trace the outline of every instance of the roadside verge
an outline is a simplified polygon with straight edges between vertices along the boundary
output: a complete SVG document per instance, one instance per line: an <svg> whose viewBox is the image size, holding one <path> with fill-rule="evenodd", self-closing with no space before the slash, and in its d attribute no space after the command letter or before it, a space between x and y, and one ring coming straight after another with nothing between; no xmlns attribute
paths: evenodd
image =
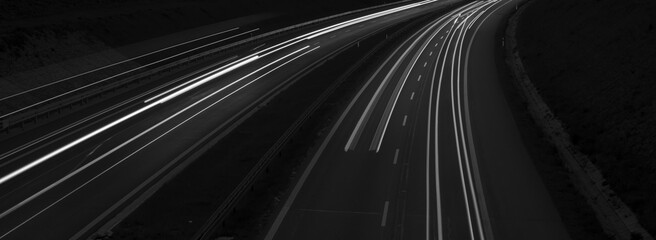
<svg viewBox="0 0 656 240"><path fill-rule="evenodd" d="M516 47L515 31L517 27L517 23L526 5L510 18L505 35L506 61L509 67L519 94L527 104L528 110L534 121L538 125L549 142L555 147L562 162L568 170L573 184L584 197L594 211L597 218L606 233L615 239L642 239L649 240L654 239L639 223L636 216L605 182L604 178L599 170L572 142L562 123L553 113L543 100L527 75Z"/></svg>

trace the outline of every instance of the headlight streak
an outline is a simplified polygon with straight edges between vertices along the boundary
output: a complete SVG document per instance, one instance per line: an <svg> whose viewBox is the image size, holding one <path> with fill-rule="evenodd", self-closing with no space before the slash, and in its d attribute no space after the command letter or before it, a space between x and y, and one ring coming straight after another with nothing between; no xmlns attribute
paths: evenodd
<svg viewBox="0 0 656 240"><path fill-rule="evenodd" d="M117 62L94 69L68 77L46 84L30 89L25 91L1 98L0 97L0 101L1 101L21 95L27 93L62 82L84 75L101 70L117 65L131 61L160 52L183 45L194 42L214 36L222 34L227 32L234 31L239 29L239 27L235 27L230 29L215 33L205 36L180 43L161 49L147 53L134 57ZM232 37L216 41L219 42L233 38Z"/></svg>
<svg viewBox="0 0 656 240"><path fill-rule="evenodd" d="M474 17L475 13L480 11L486 12L495 4L484 3L477 6L457 27L452 33L449 39L449 46L458 31L451 61L451 103L456 146L458 157L458 161L466 209L469 223L470 237L475 240L474 230L470 205L469 195L471 195L471 200L477 227L477 235L481 240L485 240L487 235L490 239L494 238L489 227L489 220L487 214L485 224L488 231L484 231L479 208L484 208L486 214L484 199L483 195L476 195L476 192L480 192L480 185L472 179L472 174L469 157L470 151L473 151L473 144L468 150L465 137L464 126L462 122L461 85L460 74L461 76L462 52L463 44L467 35L467 31L472 24L468 22L471 18L478 19L479 14ZM470 44L476 34L476 30L470 37ZM482 206L477 202L479 197L483 199ZM444 69L444 61L441 69ZM463 168L463 156L465 165ZM465 181L465 174L467 174L467 178ZM468 59L468 53L465 59ZM478 184L475 188L474 184Z"/></svg>
<svg viewBox="0 0 656 240"><path fill-rule="evenodd" d="M39 158L16 170L0 178L0 185L49 159L79 144L100 133L125 121L159 104L167 101L209 81L200 81L190 85L178 91L159 100L154 104L150 104L92 132L74 141L67 144L44 156ZM235 62L245 64L239 64L231 63L233 67L230 68L231 71L255 60L286 48L305 40L306 37L311 36L313 37L333 31L324 29L305 34L278 44L242 58ZM409 8L424 5L433 2L437 0L430 0L408 5L394 9L384 11L385 15L404 10ZM368 18L362 18L358 21L349 20L345 26L349 26L355 24L377 17L384 16L381 14L370 14ZM221 71L222 75L230 71ZM148 102L154 100L154 97L146 101ZM340 26L345 24L335 24ZM190 84L185 82L183 85Z"/></svg>
<svg viewBox="0 0 656 240"><path fill-rule="evenodd" d="M364 16L351 20L336 24L316 31L309 34L305 39L309 40L318 36L334 31L369 20L380 17L385 16L399 12L405 10L412 8L422 6L439 0L426 0L421 2L420 2L399 7L391 9L386 10L381 12L371 14Z"/></svg>
<svg viewBox="0 0 656 240"><path fill-rule="evenodd" d="M368 20L429 3L436 2L432 0L397 8L393 11L388 10L381 13L368 15L369 18L359 18L359 21L350 20L328 29L323 28L321 32L313 32L291 39L242 58L223 67L203 75L208 77L203 79L196 78L159 94L143 102L147 105L67 144L18 169L7 175L0 178L0 185L57 155L87 140L152 108L162 103L166 102L218 77L265 56L269 55L292 46L310 38L314 37ZM231 83L208 96L200 100L145 131L126 142L79 168L45 188L14 206L10 209L0 214L1 219L30 201L85 169L137 138L142 136L156 127L160 125L165 121L169 120L195 105L252 75L257 72L301 51L306 50L310 46L306 46L274 61L243 77L236 81ZM306 54L318 48L317 46L288 61L259 77L245 84L213 104L217 103L273 71ZM2 239L13 231L63 199L87 184L79 186L74 190L28 219L15 228L1 236ZM189 120L189 118L147 144L138 149L140 150ZM94 177L91 181L112 168L105 169L101 174ZM192 118L200 113L200 112L193 115ZM125 161L129 156L119 162ZM174 91L176 91L172 94L168 94ZM158 100L156 99L165 96Z"/></svg>
<svg viewBox="0 0 656 240"><path fill-rule="evenodd" d="M287 64L319 48L319 45L294 57L281 64L252 80L194 114L190 117L184 120L162 134L115 163L84 183L49 205L1 236L0 240L32 219L88 184L127 159L162 137L185 123L193 118L251 84ZM21 207L53 188L106 157L112 153L142 136L194 106L223 91L227 87L224 87L201 99L189 106L179 111L173 115L161 121L143 132L93 160L43 189L17 204L11 208L0 214L1 219ZM266 68L291 56L309 48L309 46L306 46L276 60L237 80L240 81ZM156 102L150 105L157 105Z"/></svg>
<svg viewBox="0 0 656 240"><path fill-rule="evenodd" d="M49 133L30 142L0 155L0 161L19 152L40 143L61 133L68 130L80 125L93 119L101 115L123 106L138 99L146 96L152 93L169 86L177 81L175 80L155 88L131 98L113 106L87 117L67 126L50 133ZM29 153L24 153L0 164L0 168L1 168L28 154ZM238 56L233 56L216 63L208 66L205 70L235 59ZM183 79L195 74L197 73L191 73L187 75L180 78ZM62 136L56 139L62 139L65 136Z"/></svg>
<svg viewBox="0 0 656 240"><path fill-rule="evenodd" d="M205 77L200 80L169 95L155 102L157 104L161 104L169 100L185 93L193 89L218 77L226 74L240 67L257 60L260 56L254 56L235 63L217 72ZM238 82L238 80L229 84L225 87L220 90L222 90ZM247 75L248 76L251 74Z"/></svg>
<svg viewBox="0 0 656 240"><path fill-rule="evenodd" d="M110 128L128 120L133 117L145 111L154 107L160 103L168 100L171 98L164 98L159 101L152 103L118 119L75 140L45 155L4 176L0 180L0 185L38 165L67 150L85 141L90 138L103 132ZM234 66L241 66L254 60L255 59L248 59L237 63L226 69L215 74L217 77L237 68ZM190 90L186 88L178 91L176 96Z"/></svg>
<svg viewBox="0 0 656 240"><path fill-rule="evenodd" d="M214 42L206 44L202 46L173 55L138 67L107 77L103 79L64 93L49 98L22 108L11 112L1 116L0 117L1 118L8 116L44 103L69 94L73 92L93 86L106 81L115 77L119 76L136 71L173 58L208 46L215 44L215 43L243 35L252 32L259 30L260 29L254 29L249 31L245 32Z"/></svg>
<svg viewBox="0 0 656 240"><path fill-rule="evenodd" d="M476 210L480 210L480 214L477 212L480 235L482 240L486 239L486 237L491 240L495 238L494 237L485 201L484 192L482 186L477 165L475 146L473 142L469 112L468 93L468 66L471 47L473 43L473 40L483 23L495 12L512 1L507 1L501 5L497 0L493 2L489 2L488 7L483 6L476 10L480 12L471 22L468 26L467 30L471 28L482 15L487 12L495 6L498 6L487 14L474 30L470 37L465 56L463 72L464 72L464 95L465 121L467 125L467 132L469 148L469 152L471 156L474 174L474 181L471 181L472 169L469 165L469 155L465 154L465 158L468 168L471 184L477 187L472 186L471 194L476 196L473 188L475 188L479 198L483 199L479 205L474 197ZM468 146L465 142L465 133L462 128L462 120L461 121L461 130L463 147ZM459 55L459 66L461 61ZM481 219L485 220L481 223ZM462 47L459 51L462 52ZM466 147L464 152L467 152ZM462 119L462 113L460 117Z"/></svg>
<svg viewBox="0 0 656 240"><path fill-rule="evenodd" d="M202 74L201 75L194 78L185 82L165 91L147 99L147 100L143 101L143 103L148 103L154 100L172 92L183 87L205 78L209 75L216 73L230 67L231 66L238 62L236 61L235 61L218 68Z"/></svg>
<svg viewBox="0 0 656 240"><path fill-rule="evenodd" d="M375 150L375 152L379 152L383 140L393 112L401 92L406 82L410 72L411 72L419 58L420 54L426 49L429 43L437 34L442 28L440 27L438 31L435 31L430 35L429 40L424 43L421 48L413 58L412 62L410 66L403 75L402 80L392 94L393 98L389 101L382 118L375 133L373 141L371 142L369 150ZM432 29L440 23L436 21L429 29ZM426 30L417 40L428 34L428 30ZM404 56L400 58L398 62L405 58L405 54ZM414 45L407 49L409 50L415 47Z"/></svg>
<svg viewBox="0 0 656 240"><path fill-rule="evenodd" d="M437 138L438 134L438 127L437 122L439 110L439 102L442 83L442 79L440 77L437 87L437 91L435 103L434 150L435 161L433 162L435 175L434 176L434 186L436 194L436 210L437 240L443 240L443 229L442 224L443 220L442 216L441 195L440 191L438 151L439 150ZM431 239L430 234L431 225L430 222L430 204L431 206L430 193L430 157L431 135L427 133L426 162L426 223L425 228L426 240ZM427 129L430 131L431 127L432 108L435 78L440 59L444 51L446 44L443 43L436 57L436 61L434 67L431 81L428 111ZM438 34L450 21L445 21L437 30ZM444 16L453 16L457 10L455 10ZM437 42L433 47L437 47ZM439 40L443 39L442 35Z"/></svg>
<svg viewBox="0 0 656 240"><path fill-rule="evenodd" d="M362 132L362 127L368 120L373 110L373 106L376 105L382 91L386 86L390 76L395 70L399 65L399 61L397 60L394 65L392 69L386 75L381 84L377 89L358 121L344 148L344 151L354 150L360 136ZM399 46L384 62L369 79L366 85L367 87L382 69L403 46L404 45L425 29L429 27L427 26L416 32ZM406 55L410 48L407 48L402 55L402 57ZM419 38L413 41L412 46L417 42ZM357 95L361 94L361 92Z"/></svg>

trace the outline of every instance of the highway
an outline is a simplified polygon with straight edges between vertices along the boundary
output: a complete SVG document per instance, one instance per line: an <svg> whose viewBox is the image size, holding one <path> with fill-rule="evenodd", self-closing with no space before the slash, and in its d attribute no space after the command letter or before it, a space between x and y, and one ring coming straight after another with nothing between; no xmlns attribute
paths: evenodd
<svg viewBox="0 0 656 240"><path fill-rule="evenodd" d="M500 26L505 26L504 17L513 12L520 1L474 1L432 21L396 48L363 85L342 113L300 175L272 221L264 239L473 239L569 239L568 234L522 142L500 84L505 78L498 69L504 59L494 53L505 43L495 35Z"/></svg>
<svg viewBox="0 0 656 240"><path fill-rule="evenodd" d="M312 66L345 47L352 46L360 39L392 25L446 7L455 0L431 0L404 4L394 8L349 18L345 17L334 23L319 25L281 40L274 40L256 48L244 50L234 57L229 57L198 69L190 69L174 81L160 81L167 83L132 95L120 95L115 103L102 105L83 119L69 122L64 119L30 132L2 140L0 155L0 239L74 239L87 238L108 222L120 220L120 214L129 205L140 201L173 175L196 158L253 112L267 99L279 93ZM366 145L372 128L366 127L357 145L358 149ZM382 133L386 140L397 134L390 121L390 128ZM375 147L385 154L390 149L389 140ZM398 110L408 106L400 104L391 110L393 120L398 118ZM379 117L380 106L373 108L372 119ZM411 151L404 148L399 159L405 159ZM409 118L408 127L414 126L415 115ZM390 97L386 87L381 100ZM400 206L397 202L391 202L390 209ZM401 89L403 94L410 89L409 84ZM373 194L362 199L381 197ZM426 98L418 92L417 100ZM378 175L383 181L390 176ZM394 80L390 86L398 85ZM396 174L391 168L388 173Z"/></svg>

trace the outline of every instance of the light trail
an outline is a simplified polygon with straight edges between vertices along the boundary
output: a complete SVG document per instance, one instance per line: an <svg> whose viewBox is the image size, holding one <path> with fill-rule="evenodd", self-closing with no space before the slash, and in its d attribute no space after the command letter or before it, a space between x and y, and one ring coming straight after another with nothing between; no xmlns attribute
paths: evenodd
<svg viewBox="0 0 656 240"><path fill-rule="evenodd" d="M65 151L97 135L115 126L128 120L137 115L158 105L163 100L168 100L171 98L166 98L156 102L145 106L102 127L93 131L92 132L65 145L49 153L10 173L0 178L0 185L38 165ZM250 58L233 64L232 66L212 76L214 78L227 73L235 69L239 66L242 66L255 60L257 58ZM190 89L186 88L178 91L176 96ZM202 82L210 81L211 79Z"/></svg>
<svg viewBox="0 0 656 240"><path fill-rule="evenodd" d="M5 217L17 209L23 206L53 188L76 175L114 152L149 132L165 123L184 112L223 91L224 87L201 99L163 120L118 146L91 161L78 169L46 187L35 194L15 205L11 208L0 214L0 219ZM0 237L0 240L9 234L43 212L72 194L135 154L152 143L188 121L203 112L227 98L247 86L294 60L315 50L320 47L316 47L293 58L249 82L194 114L190 117L184 120L155 139L150 141L145 145L141 146L138 150L131 153L111 166L76 188L48 206ZM299 52L308 48L310 46L306 46L260 68L247 76L242 77L239 81L244 79L255 73L260 71ZM157 102L150 105L157 105Z"/></svg>
<svg viewBox="0 0 656 240"><path fill-rule="evenodd" d="M370 101L366 108L349 138L344 148L344 151L353 150L361 134L361 127L368 119L371 113L368 109L372 109L370 105L375 104ZM358 93L355 98L356 100L360 96L373 80L380 72L385 65L401 50L401 48L422 31L418 31L407 39L398 47L392 53L380 66L369 79L361 89Z"/></svg>
<svg viewBox="0 0 656 240"><path fill-rule="evenodd" d="M238 30L240 27L234 27L234 28L226 30L195 39L190 40L161 49L144 54L128 59L107 65L68 77L49 83L40 86L18 93L1 98L0 97L0 101L2 101L24 94L46 87L53 85L70 80L77 77L101 70L131 61L157 53L173 48L190 43L211 37L232 31ZM219 40L220 42L225 40Z"/></svg>
<svg viewBox="0 0 656 240"><path fill-rule="evenodd" d="M193 72L174 80L131 98L122 102L78 121L74 123L38 138L28 143L0 155L0 161L21 151L34 146L57 135L66 131L72 129L106 113L113 111L134 101L137 99L142 98L152 93L160 90L179 81L180 79L184 79L196 74L198 72ZM236 58L236 56L233 56L211 65L204 68L200 72L217 66L223 64ZM24 156L30 152L20 155L8 161L4 161L0 164L0 168L5 166ZM47 144L40 144L37 149L42 147ZM67 135L55 139L55 141L61 139Z"/></svg>
<svg viewBox="0 0 656 240"><path fill-rule="evenodd" d="M49 205L1 236L0 235L0 240L14 231L27 223L42 213L63 200L107 172L145 148L198 115L222 101L254 82L285 65L315 50L320 47L315 47L291 59L269 71L258 77L204 108L176 125L165 132L134 151L93 177ZM8 210L0 214L0 220L4 217L27 203L60 184L71 177L87 168L107 156L112 152L123 146L119 146L88 163L79 169L70 174L45 188ZM131 139L121 145L125 145L171 119L195 105L223 91L220 89L198 101L194 104L180 111ZM308 48L307 46L277 60L281 60L285 58ZM263 67L257 70L266 68Z"/></svg>
<svg viewBox="0 0 656 240"><path fill-rule="evenodd" d="M56 99L65 96L74 92L82 90L101 83L105 82L110 79L129 73L145 68L164 61L180 56L199 49L215 44L217 42L213 42L202 46L197 47L193 49L189 50L161 59L157 61L146 64L114 75L103 79L75 89L68 91L38 102L30 105L0 116L0 118L4 118L20 112L37 106ZM227 38L217 41L218 42L222 41L252 32L259 29L255 29L249 31L238 34L231 37Z"/></svg>
<svg viewBox="0 0 656 240"><path fill-rule="evenodd" d="M405 72L402 80L394 91L393 95L394 97L389 101L382 118L375 133L374 138L370 146L370 150L375 150L375 152L379 152L381 146L393 112L401 92L408 78L410 73L414 67L417 62L419 58L423 53L429 44L434 38L441 29L440 27L438 30L433 32L430 36L428 41L424 42L421 48L415 55L409 68ZM430 25L430 27L426 29L408 49L408 51L416 46L419 40L428 34L428 29L432 29L440 23L447 16L443 16ZM406 57L407 54L404 54L397 63Z"/></svg>

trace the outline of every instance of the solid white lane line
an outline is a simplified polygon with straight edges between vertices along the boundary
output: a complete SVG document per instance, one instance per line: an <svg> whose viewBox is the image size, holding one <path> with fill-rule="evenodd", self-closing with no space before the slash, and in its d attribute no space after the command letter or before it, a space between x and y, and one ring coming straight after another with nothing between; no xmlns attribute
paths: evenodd
<svg viewBox="0 0 656 240"><path fill-rule="evenodd" d="M386 225L387 216L389 205L389 201L385 201L383 212L381 223L381 227L385 227Z"/></svg>
<svg viewBox="0 0 656 240"><path fill-rule="evenodd" d="M416 92L412 92L410 99L411 100L413 100L415 93Z"/></svg>
<svg viewBox="0 0 656 240"><path fill-rule="evenodd" d="M396 148L394 157L393 161L393 165L396 165L397 163L398 158L400 149L398 148Z"/></svg>
<svg viewBox="0 0 656 240"><path fill-rule="evenodd" d="M405 126L406 124L407 119L407 115L404 115L402 126Z"/></svg>

